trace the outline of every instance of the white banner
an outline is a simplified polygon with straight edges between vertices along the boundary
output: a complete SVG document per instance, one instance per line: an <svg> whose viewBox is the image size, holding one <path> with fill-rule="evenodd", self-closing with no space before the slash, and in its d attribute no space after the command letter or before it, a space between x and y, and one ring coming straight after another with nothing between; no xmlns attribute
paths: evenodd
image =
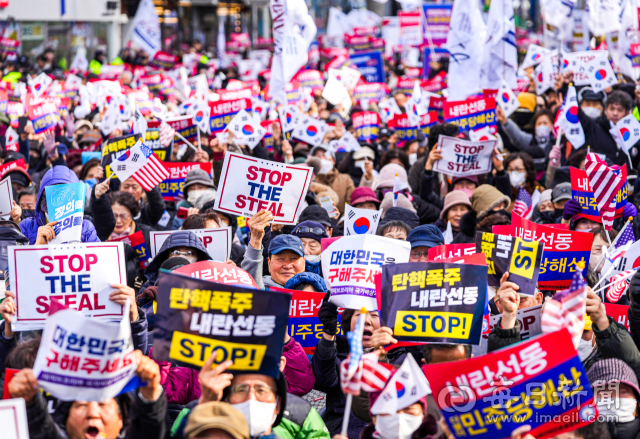
<svg viewBox="0 0 640 439"><path fill-rule="evenodd" d="M215 201L214 209L249 218L264 209L271 211L274 217L273 223L284 224L295 224L299 211L303 209L303 204L312 176L312 168L300 165L287 165L270 161L253 158L242 154L226 153L218 188L218 195Z"/></svg>
<svg viewBox="0 0 640 439"><path fill-rule="evenodd" d="M359 309L364 307L368 310L378 310L374 277L382 271L382 265L408 262L411 249L410 242L366 234L358 236L345 236L333 242L322 254L321 264L324 278L331 290L331 296L330 301L340 307L352 309Z"/></svg>
<svg viewBox="0 0 640 439"><path fill-rule="evenodd" d="M149 54L149 58L153 59L157 51L161 50L161 32L159 19L154 4L152 0L142 0L139 5L131 27L132 31L132 40L146 52Z"/></svg>
<svg viewBox="0 0 640 439"><path fill-rule="evenodd" d="M113 324L89 320L80 313L69 309L57 311L47 319L38 353L33 368L39 386L52 395L62 401L103 401L117 396L134 376L136 368L129 316L129 301L126 305L127 313L121 319L119 323Z"/></svg>
<svg viewBox="0 0 640 439"><path fill-rule="evenodd" d="M127 284L127 279L123 243L104 242L60 245L10 246L8 253L11 290L15 295L17 314L11 324L13 331L42 329L49 312L51 302L56 301L67 307L78 310L85 316L108 321L117 320L129 312L123 306L109 300L110 293L114 290L110 284Z"/></svg>
<svg viewBox="0 0 640 439"><path fill-rule="evenodd" d="M377 210L356 208L346 203L345 210L345 236L354 235L371 234L375 235L378 227L382 212L382 210Z"/></svg>
<svg viewBox="0 0 640 439"><path fill-rule="evenodd" d="M442 159L435 162L433 171L454 176L464 176L484 174L491 171L493 151L497 144L497 140L491 140L475 142L440 135L438 143L442 153Z"/></svg>
<svg viewBox="0 0 640 439"><path fill-rule="evenodd" d="M2 427L2 435L4 439L29 439L28 423L26 409L26 404L24 398L14 398L0 401L0 424Z"/></svg>
<svg viewBox="0 0 640 439"><path fill-rule="evenodd" d="M212 229L194 229L189 231L195 234L202 242L207 251L213 260L224 262L228 259L231 251L232 237L233 232L231 227L223 227ZM179 230L171 231L154 231L150 232L150 244L151 248L149 249L151 257L155 257L165 241L171 234Z"/></svg>

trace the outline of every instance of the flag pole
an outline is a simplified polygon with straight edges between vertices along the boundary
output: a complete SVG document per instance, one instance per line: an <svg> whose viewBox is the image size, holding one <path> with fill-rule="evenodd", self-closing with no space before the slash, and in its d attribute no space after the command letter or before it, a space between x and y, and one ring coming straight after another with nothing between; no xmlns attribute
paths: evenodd
<svg viewBox="0 0 640 439"><path fill-rule="evenodd" d="M346 437L347 435L348 428L353 396L350 392L346 395L345 408L341 432L341 436L342 435ZM359 332L353 336L357 337L361 340L363 336L365 322L367 314L366 308L362 307L360 311L360 314L358 318L358 326Z"/></svg>
<svg viewBox="0 0 640 439"><path fill-rule="evenodd" d="M175 131L175 135L179 137L181 139L189 146L195 150L193 151L197 151L198 149L176 130ZM163 120L156 114L154 114L155 117L162 122ZM199 128L198 131L198 138L200 134L199 133Z"/></svg>
<svg viewBox="0 0 640 439"><path fill-rule="evenodd" d="M608 285L606 285L597 290L596 290L592 292L597 293L609 287L611 287L625 280L633 275L634 275L637 270L637 268L631 271L624 276L618 279L614 282Z"/></svg>
<svg viewBox="0 0 640 439"><path fill-rule="evenodd" d="M201 149L201 137L199 127L197 127L198 143L198 149Z"/></svg>

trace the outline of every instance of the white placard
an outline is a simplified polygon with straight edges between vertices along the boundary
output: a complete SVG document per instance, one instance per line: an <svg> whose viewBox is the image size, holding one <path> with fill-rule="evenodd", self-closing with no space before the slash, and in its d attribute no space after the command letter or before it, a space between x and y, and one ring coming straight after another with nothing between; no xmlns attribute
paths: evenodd
<svg viewBox="0 0 640 439"><path fill-rule="evenodd" d="M521 324L520 335L521 333L522 340L526 340L542 333L541 324L541 313L542 305L521 309L517 311L517 319ZM498 315L492 315L490 318L490 328L492 329L502 317L501 313Z"/></svg>
<svg viewBox="0 0 640 439"><path fill-rule="evenodd" d="M10 175L2 181L0 181L0 217L9 215L11 211L13 204L13 194Z"/></svg>
<svg viewBox="0 0 640 439"><path fill-rule="evenodd" d="M28 424L25 400L22 398L16 398L0 401L0 424L2 427L2 437L5 439L29 439Z"/></svg>
<svg viewBox="0 0 640 439"><path fill-rule="evenodd" d="M485 174L491 171L493 151L497 144L497 140L491 140L475 142L440 135L438 143L442 153L442 159L435 162L435 163L432 171L454 176L465 176Z"/></svg>
<svg viewBox="0 0 640 439"><path fill-rule="evenodd" d="M223 228L199 229L192 229L187 231L194 233L202 242L207 251L213 260L224 262L229 258L231 250L233 232L231 227L221 227ZM155 257L165 241L172 233L178 232L178 230L172 231L154 231L150 232L150 251L151 257Z"/></svg>
<svg viewBox="0 0 640 439"><path fill-rule="evenodd" d="M13 331L42 329L49 312L51 302L56 301L89 317L109 321L119 320L125 313L123 306L109 300L109 295L114 289L109 285L116 284L127 284L127 278L123 244L119 242L105 242L101 243L85 243L58 245L10 246L8 252L10 288L15 295L17 314L11 324Z"/></svg>

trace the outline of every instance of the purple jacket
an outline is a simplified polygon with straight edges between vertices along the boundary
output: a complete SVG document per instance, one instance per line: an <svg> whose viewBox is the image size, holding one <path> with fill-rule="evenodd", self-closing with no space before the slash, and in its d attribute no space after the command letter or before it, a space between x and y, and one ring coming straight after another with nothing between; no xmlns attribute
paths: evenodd
<svg viewBox="0 0 640 439"><path fill-rule="evenodd" d="M315 383L315 379L311 363L308 358L300 343L291 338L284 346L283 355L286 359L286 365L284 371L285 378L287 383L288 392L298 396L303 396L313 389Z"/></svg>
<svg viewBox="0 0 640 439"><path fill-rule="evenodd" d="M198 377L198 371L187 367L172 366L170 362L154 360L160 366L161 384L163 387L169 404L176 404L185 405L192 401L199 399L201 395L201 389ZM152 355L153 348L151 348L150 357L153 358Z"/></svg>

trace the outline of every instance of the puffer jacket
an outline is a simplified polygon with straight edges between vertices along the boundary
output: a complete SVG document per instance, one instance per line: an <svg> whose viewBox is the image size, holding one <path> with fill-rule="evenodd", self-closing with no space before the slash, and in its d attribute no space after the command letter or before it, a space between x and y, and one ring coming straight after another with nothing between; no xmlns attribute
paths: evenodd
<svg viewBox="0 0 640 439"><path fill-rule="evenodd" d="M186 367L173 366L170 362L154 360L159 365L161 378L160 381L164 389L169 404L176 404L185 405L192 401L199 399L201 395L201 389L197 370ZM153 348L151 348L150 357L153 358Z"/></svg>
<svg viewBox="0 0 640 439"><path fill-rule="evenodd" d="M305 400L290 393L287 396L284 416L280 424L272 429L277 437L284 439L330 439L329 432L318 412Z"/></svg>
<svg viewBox="0 0 640 439"><path fill-rule="evenodd" d="M40 201L44 194L46 186L75 183L79 182L78 178L72 170L65 166L55 166L48 171L42 179L39 192L37 198L37 202L34 216L25 219L20 222L20 228L22 232L29 240L31 245L35 244L37 236L38 228L47 224L45 214L40 208ZM100 242L93 224L87 220L83 220L81 238L81 242Z"/></svg>
<svg viewBox="0 0 640 439"><path fill-rule="evenodd" d="M283 355L286 359L286 365L283 372L286 379L288 392L298 396L303 396L313 389L315 382L312 366L301 344L292 338L284 346Z"/></svg>

